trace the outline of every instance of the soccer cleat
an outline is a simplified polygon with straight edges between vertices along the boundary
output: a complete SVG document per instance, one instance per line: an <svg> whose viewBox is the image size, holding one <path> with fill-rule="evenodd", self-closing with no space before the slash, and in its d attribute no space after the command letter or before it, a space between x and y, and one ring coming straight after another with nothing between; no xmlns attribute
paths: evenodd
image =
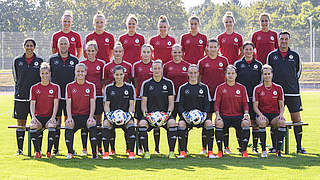
<svg viewBox="0 0 320 180"><path fill-rule="evenodd" d="M55 149L54 148L53 153L52 155L57 156L59 155L59 151Z"/></svg>
<svg viewBox="0 0 320 180"><path fill-rule="evenodd" d="M170 159L175 159L176 158L174 152L172 151L170 151L168 157Z"/></svg>
<svg viewBox="0 0 320 180"><path fill-rule="evenodd" d="M268 156L267 153L268 155L267 151L262 151L261 156L262 158L266 158Z"/></svg>
<svg viewBox="0 0 320 180"><path fill-rule="evenodd" d="M16 154L16 156L23 155L24 155L23 151L20 149L19 148Z"/></svg>
<svg viewBox="0 0 320 180"><path fill-rule="evenodd" d="M110 159L109 152L104 152L103 160L104 159Z"/></svg>
<svg viewBox="0 0 320 180"><path fill-rule="evenodd" d="M127 156L128 154L129 156L130 151L128 148L126 151Z"/></svg>
<svg viewBox="0 0 320 180"><path fill-rule="evenodd" d="M252 153L259 154L259 152L257 148L252 148Z"/></svg>
<svg viewBox="0 0 320 180"><path fill-rule="evenodd" d="M135 159L135 155L134 152L129 152L129 154L128 159L133 160Z"/></svg>
<svg viewBox="0 0 320 180"><path fill-rule="evenodd" d="M108 154L111 155L115 155L116 154L115 150L110 150L112 151Z"/></svg>
<svg viewBox="0 0 320 180"><path fill-rule="evenodd" d="M248 158L248 154L247 151L243 151L242 153L242 157L247 158Z"/></svg>
<svg viewBox="0 0 320 180"><path fill-rule="evenodd" d="M138 149L138 155L142 155L143 154L143 150L142 149Z"/></svg>
<svg viewBox="0 0 320 180"><path fill-rule="evenodd" d="M98 159L98 157L96 153L93 153L92 155L92 159Z"/></svg>
<svg viewBox="0 0 320 180"><path fill-rule="evenodd" d="M151 157L150 152L145 152L144 157L144 159L150 159Z"/></svg>
<svg viewBox="0 0 320 180"><path fill-rule="evenodd" d="M208 158L210 159L215 158L215 156L212 151L208 151Z"/></svg>
<svg viewBox="0 0 320 180"><path fill-rule="evenodd" d="M277 157L282 157L282 155L281 151L277 151L276 154Z"/></svg>
<svg viewBox="0 0 320 180"><path fill-rule="evenodd" d="M222 151L218 151L217 155L215 156L218 158L224 157L223 156L223 152Z"/></svg>
<svg viewBox="0 0 320 180"><path fill-rule="evenodd" d="M98 148L98 155L103 156L104 154L102 150L102 148Z"/></svg>
<svg viewBox="0 0 320 180"><path fill-rule="evenodd" d="M155 150L155 154L160 154L160 151L159 150Z"/></svg>
<svg viewBox="0 0 320 180"><path fill-rule="evenodd" d="M41 157L41 153L40 152L36 152L34 158L36 159L40 159Z"/></svg>
<svg viewBox="0 0 320 180"><path fill-rule="evenodd" d="M46 153L46 158L51 158L51 153L49 152Z"/></svg>
<svg viewBox="0 0 320 180"><path fill-rule="evenodd" d="M202 148L200 153L198 154L206 154L207 153L206 148Z"/></svg>
<svg viewBox="0 0 320 180"><path fill-rule="evenodd" d="M73 154L72 153L68 153L66 157L66 159L72 159L73 158Z"/></svg>
<svg viewBox="0 0 320 180"><path fill-rule="evenodd" d="M276 153L276 149L272 147L270 147L268 153Z"/></svg>
<svg viewBox="0 0 320 180"><path fill-rule="evenodd" d="M87 156L88 154L87 150L85 149L87 148L83 148L81 155L82 156Z"/></svg>
<svg viewBox="0 0 320 180"><path fill-rule="evenodd" d="M182 159L186 158L186 152L185 151L181 151L180 153L181 154L177 156L177 158Z"/></svg>
<svg viewBox="0 0 320 180"><path fill-rule="evenodd" d="M303 154L307 154L306 150L304 149L306 148L300 148L302 149L297 149L297 151L295 152Z"/></svg>
<svg viewBox="0 0 320 180"><path fill-rule="evenodd" d="M224 152L226 154L232 154L232 153L229 147L225 147Z"/></svg>

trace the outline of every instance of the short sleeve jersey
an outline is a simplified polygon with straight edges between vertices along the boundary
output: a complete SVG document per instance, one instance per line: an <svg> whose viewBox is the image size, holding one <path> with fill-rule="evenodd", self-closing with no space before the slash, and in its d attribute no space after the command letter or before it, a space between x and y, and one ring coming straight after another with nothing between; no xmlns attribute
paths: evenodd
<svg viewBox="0 0 320 180"><path fill-rule="evenodd" d="M124 49L124 53L123 60L129 62L130 64L134 64L136 62L140 59L141 52L141 48L143 44L145 44L145 37L137 33L136 33L132 36L127 35L129 34L125 34L121 36L120 35L119 41L121 42Z"/></svg>
<svg viewBox="0 0 320 180"><path fill-rule="evenodd" d="M152 70L152 62L151 60L148 64L144 64L143 61L139 60L141 61L136 62L133 66L132 74L135 82L135 86L137 94L136 93L138 99L140 99L140 94L142 83L146 80L152 77L153 74L151 70Z"/></svg>
<svg viewBox="0 0 320 180"><path fill-rule="evenodd" d="M214 94L217 86L225 82L225 76L224 72L227 66L228 66L228 62L226 58L218 55L215 59L212 59L208 56L199 61L198 65L199 69L199 73L201 77L201 81L209 87L211 97L214 97Z"/></svg>
<svg viewBox="0 0 320 180"><path fill-rule="evenodd" d="M258 102L258 106L259 110L263 113L274 113L278 114L280 113L280 109L278 101L282 101L284 100L284 96L282 87L281 86L274 83L272 83L272 86L267 88L265 87L263 83L260 84L254 88L254 93L253 102Z"/></svg>
<svg viewBox="0 0 320 180"><path fill-rule="evenodd" d="M110 111L114 111L118 109L120 109L126 112L129 112L130 100L135 100L135 92L134 88L131 84L127 83L123 83L125 84L121 87L117 87L113 82L105 87L105 92L104 101L109 101L110 103Z"/></svg>
<svg viewBox="0 0 320 180"><path fill-rule="evenodd" d="M257 53L256 54L257 60L259 60L262 64L266 64L268 54L272 51L278 48L278 37L276 32L271 30L264 32L261 30L260 30L253 33L251 40L254 44L256 48Z"/></svg>
<svg viewBox="0 0 320 180"><path fill-rule="evenodd" d="M220 53L225 57L228 59L229 64L234 64L235 61L240 59L239 55L239 51L240 49L243 45L243 39L241 35L237 33L233 32L232 34L228 34L225 32L219 35L218 36L218 40L220 47Z"/></svg>
<svg viewBox="0 0 320 180"><path fill-rule="evenodd" d="M124 81L127 82L131 81L132 77L132 65L129 63L125 61L123 61L119 64L115 64L114 61L105 64L105 65L103 69L103 78L107 83L108 84L112 83L114 79L113 76L113 70L115 66L120 65L123 67L124 67L124 72L125 74Z"/></svg>
<svg viewBox="0 0 320 180"><path fill-rule="evenodd" d="M90 113L90 99L94 99L96 98L95 85L92 83L87 81L86 80L84 84L79 84L75 81L74 81L70 83L69 83L66 88L66 95L67 99L71 99L71 114L74 115L89 115Z"/></svg>
<svg viewBox="0 0 320 180"><path fill-rule="evenodd" d="M52 42L52 48L55 48L56 50L55 54L56 53L59 52L58 47L58 39L63 36L68 38L70 45L69 49L68 50L72 55L76 56L76 49L78 48L82 48L82 43L80 34L76 33L78 32L70 31L69 33L65 33L62 31L58 32L57 31L54 35L53 33Z"/></svg>
<svg viewBox="0 0 320 180"><path fill-rule="evenodd" d="M215 101L214 108L214 112L219 111L220 115L227 116L240 116L244 114L244 111L248 111L249 110L248 103L249 102L246 90L244 86L236 82L234 86L230 86L226 83L224 83L218 86L216 90L214 100Z"/></svg>
<svg viewBox="0 0 320 180"><path fill-rule="evenodd" d="M191 33L187 33L187 34L182 35L181 40L181 44L184 57L184 60L192 64L197 64L199 60L203 58L205 55L205 50L207 43L207 39L206 35L199 33L195 36L192 36Z"/></svg>
<svg viewBox="0 0 320 180"><path fill-rule="evenodd" d="M172 81L168 79L164 78L163 78L158 82L157 82L152 78L149 79L143 82L142 86L141 95L143 97L147 97L147 111L149 112L162 111L168 111L169 100L168 97L170 96L174 96L175 94L174 86Z"/></svg>
<svg viewBox="0 0 320 180"><path fill-rule="evenodd" d="M154 50L154 59L158 59L162 60L163 64L164 64L172 60L172 47L176 42L175 38L171 37L173 36L167 35L167 36L163 38L159 35L155 36L150 39L150 44L153 46Z"/></svg>
<svg viewBox="0 0 320 180"><path fill-rule="evenodd" d="M92 62L88 60L83 61L80 63L84 63L87 67L87 71L86 80L94 84L95 84L96 90L96 96L98 97L102 97L102 81L103 77L102 75L103 73L104 61L97 59L93 62Z"/></svg>
<svg viewBox="0 0 320 180"><path fill-rule="evenodd" d="M36 116L45 117L51 117L53 112L54 103L54 99L59 99L60 97L60 89L58 85L51 83L50 83L46 86L45 86L40 83L36 83L38 84L33 85L30 90L30 100L34 100L36 102L35 107L35 114Z"/></svg>
<svg viewBox="0 0 320 180"><path fill-rule="evenodd" d="M92 33L87 35L85 41L87 43L92 40L95 40L97 43L98 47L98 51L96 56L97 58L102 60L106 63L110 62L111 55L112 55L111 53L114 47L115 41L114 36L110 33L104 31L102 34L97 34L96 32L92 32ZM84 56L87 57L87 55L88 54L84 53Z"/></svg>

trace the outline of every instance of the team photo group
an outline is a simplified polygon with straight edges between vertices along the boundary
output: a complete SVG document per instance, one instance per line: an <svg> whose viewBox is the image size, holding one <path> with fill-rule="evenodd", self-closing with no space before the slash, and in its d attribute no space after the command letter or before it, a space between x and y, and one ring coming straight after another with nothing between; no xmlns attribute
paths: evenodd
<svg viewBox="0 0 320 180"><path fill-rule="evenodd" d="M114 35L105 31L105 16L99 11L93 18L94 31L82 39L80 35L72 30L73 16L70 11L65 11L61 18L61 31L54 33L52 37L52 55L45 61L34 53L38 42L29 37L23 42L24 54L14 59L13 70L15 86L13 119L17 119L16 137L18 150L17 155L22 155L28 114L31 114L30 135L35 151L34 158L42 158L43 131L48 130L46 158L50 158L59 154L60 136L63 131L67 150L66 159L74 159L74 134L80 129L82 147L81 156L88 156L88 138L90 143L92 158L110 159L115 153L116 128L123 129L128 159L135 159L137 154L146 159L151 159L148 132L152 131L155 146L154 153L160 154L160 127L166 130L169 153L168 158L187 158L189 131L194 128L201 128L202 133L198 138L202 140L201 154L205 154L209 158L220 158L227 154L233 154L229 145L229 129L234 126L239 154L248 159L248 144L252 135L252 152L266 159L271 152L282 158L281 150L286 132L285 105L288 109L292 123L300 123L302 107L300 95L299 80L302 70L301 61L298 53L290 49L290 32L284 31L278 33L269 29L270 17L268 13L259 14L260 29L252 34L249 41L244 41L241 35L233 31L237 20L230 11L221 17L225 30L215 38L211 38L199 32L200 19L192 15L188 20L189 30L179 38L169 35L170 24L167 16L160 16L158 20L158 34L148 40L142 35L136 32L138 21L137 16L129 15L126 21L127 32L115 40ZM293 126L297 153L307 153L301 144L302 136L302 126ZM272 146L267 151L266 144L267 137L266 129L269 125ZM212 149L215 141L217 150Z"/></svg>

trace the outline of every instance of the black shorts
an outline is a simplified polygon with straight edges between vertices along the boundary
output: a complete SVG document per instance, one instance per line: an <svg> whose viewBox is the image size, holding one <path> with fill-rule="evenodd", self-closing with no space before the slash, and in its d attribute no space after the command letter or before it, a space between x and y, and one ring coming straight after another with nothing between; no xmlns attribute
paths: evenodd
<svg viewBox="0 0 320 180"><path fill-rule="evenodd" d="M284 105L286 105L290 113L292 113L299 112L303 110L301 101L301 97L299 96L285 96L284 99Z"/></svg>
<svg viewBox="0 0 320 180"><path fill-rule="evenodd" d="M141 100L136 100L135 105L135 110L134 117L135 119L140 120L144 118L144 116L141 109Z"/></svg>
<svg viewBox="0 0 320 180"><path fill-rule="evenodd" d="M243 117L244 116L225 116L221 115L221 117L223 121L224 125L223 129L227 129L231 127L231 126L235 128L236 129L241 129L241 125Z"/></svg>
<svg viewBox="0 0 320 180"><path fill-rule="evenodd" d="M213 113L214 111L214 105L215 101L210 101L210 108L209 113Z"/></svg>
<svg viewBox="0 0 320 180"><path fill-rule="evenodd" d="M23 120L27 120L28 114L30 114L30 102L28 101L19 101L15 100L14 103L14 109L13 118Z"/></svg>
<svg viewBox="0 0 320 180"><path fill-rule="evenodd" d="M52 117L44 117L36 116L36 117L41 124L42 124L42 128L45 128L47 123L50 119Z"/></svg>
<svg viewBox="0 0 320 180"><path fill-rule="evenodd" d="M180 118L179 122L180 121L184 121L186 123L188 131L189 130L190 130L194 127L199 128L203 128L205 123L205 121L210 120L208 119L204 121L204 122L197 125L195 125L187 123L185 119L184 118Z"/></svg>
<svg viewBox="0 0 320 180"><path fill-rule="evenodd" d="M141 120L143 120L147 121L148 125L148 129L147 130L148 132L155 128L157 128L151 124L144 116ZM168 128L167 127L167 123L164 123L166 124L159 127L162 127L167 130ZM169 119L173 119L173 118L172 114L168 119L167 122Z"/></svg>
<svg viewBox="0 0 320 180"><path fill-rule="evenodd" d="M65 117L67 116L66 105L66 100L62 99L61 100L60 98L59 103L57 114L56 116L59 117L63 116L62 115L62 110Z"/></svg>
<svg viewBox="0 0 320 180"><path fill-rule="evenodd" d="M249 108L249 112L250 118L251 120L255 120L256 118L256 114L254 110L253 105L252 99L251 97L248 104Z"/></svg>
<svg viewBox="0 0 320 180"><path fill-rule="evenodd" d="M95 111L94 115L100 115L104 112L103 97L97 97L96 100L96 104Z"/></svg>
<svg viewBox="0 0 320 180"><path fill-rule="evenodd" d="M272 120L276 117L280 115L276 113L263 113L263 114L269 121L269 125L270 125Z"/></svg>
<svg viewBox="0 0 320 180"><path fill-rule="evenodd" d="M87 127L87 121L89 117L89 115L73 115L72 117L74 121L74 132L75 132L80 129L85 129L85 130L89 129Z"/></svg>
<svg viewBox="0 0 320 180"><path fill-rule="evenodd" d="M178 114L179 103L178 102L174 102L174 108L171 115L172 115L173 119L176 119Z"/></svg>

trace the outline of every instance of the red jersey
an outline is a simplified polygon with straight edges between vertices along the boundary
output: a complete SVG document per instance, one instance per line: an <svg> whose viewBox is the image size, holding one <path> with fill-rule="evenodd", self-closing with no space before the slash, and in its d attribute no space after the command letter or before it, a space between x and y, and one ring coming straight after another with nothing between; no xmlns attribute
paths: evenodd
<svg viewBox="0 0 320 180"><path fill-rule="evenodd" d="M68 38L70 45L69 49L68 50L72 55L76 56L76 49L78 48L82 48L82 43L80 34L76 33L78 32L70 31L69 33L65 33L62 31L59 32L55 32L57 33L53 34L52 41L52 48L55 48L56 50L55 54L56 53L59 51L58 48L58 40L59 38L64 36Z"/></svg>
<svg viewBox="0 0 320 180"><path fill-rule="evenodd" d="M144 64L142 60L138 61L139 62L134 63L132 73L135 83L136 92L137 98L140 98L140 92L142 84L144 81L152 77L153 76L152 69L152 62L151 60L148 64Z"/></svg>
<svg viewBox="0 0 320 180"><path fill-rule="evenodd" d="M88 68L87 71L86 80L90 82L95 84L96 90L96 96L99 97L103 97L102 93L102 89L103 69L105 64L104 61L97 59L93 62L92 62L88 60L83 61L80 63L84 63L87 67Z"/></svg>
<svg viewBox="0 0 320 180"><path fill-rule="evenodd" d="M218 41L220 46L220 50L219 48L221 54L228 59L229 64L234 64L234 62L240 59L239 54L239 50L243 45L243 40L241 35L237 33L233 32L232 34L228 34L225 32L219 35L218 36Z"/></svg>
<svg viewBox="0 0 320 180"><path fill-rule="evenodd" d="M249 100L247 94L245 86L242 85L236 82L234 86L230 86L226 83L224 83L218 86L215 93L214 100L215 101L214 108L215 112L218 111L220 112L220 115L227 116L240 116L244 114L244 111L248 111L249 109L248 104Z"/></svg>
<svg viewBox="0 0 320 180"><path fill-rule="evenodd" d="M96 56L97 58L102 60L106 62L104 63L108 63L109 62L112 55L111 52L113 50L115 42L114 37L113 35L104 31L102 34L97 34L96 32L92 32L92 33L87 35L86 38L85 42L87 43L92 40L95 40L97 43L98 47L98 51ZM84 57L88 58L87 57L87 55L85 51L85 45L84 48Z"/></svg>
<svg viewBox="0 0 320 180"><path fill-rule="evenodd" d="M228 66L228 62L226 58L218 55L216 58L217 59L212 59L208 56L199 61L198 65L199 69L199 73L201 77L201 81L209 87L210 95L212 97L214 97L214 94L216 90L216 87L224 82L225 82L225 76L224 72L227 66Z"/></svg>
<svg viewBox="0 0 320 180"><path fill-rule="evenodd" d="M121 36L120 35L119 41L121 42L124 49L124 53L123 60L128 62L132 64L136 62L140 59L141 52L141 48L143 44L145 44L145 37L137 33L136 33L132 36L127 35L129 34L125 34Z"/></svg>
<svg viewBox="0 0 320 180"><path fill-rule="evenodd" d="M197 64L199 60L203 58L205 55L205 50L207 43L207 39L206 35L199 33L195 36L192 36L191 33L187 33L187 34L182 35L181 40L181 44L184 57L184 60L190 63L191 64Z"/></svg>
<svg viewBox="0 0 320 180"><path fill-rule="evenodd" d="M260 61L262 64L266 64L268 54L272 51L278 48L278 37L276 32L270 30L266 32L264 32L261 30L260 30L253 33L251 41L253 42L256 48L257 54L256 53L257 58L256 59Z"/></svg>
<svg viewBox="0 0 320 180"><path fill-rule="evenodd" d="M180 63L176 63L172 60L165 64L164 63L163 72L163 76L169 79L173 82L175 88L175 92L177 93L180 86L187 82L188 82L188 68L190 64L185 61L182 60Z"/></svg>
<svg viewBox="0 0 320 180"><path fill-rule="evenodd" d="M273 82L271 87L266 88L263 83L261 83L254 88L253 95L253 102L259 102L258 105L259 110L263 113L274 113L279 114L280 112L279 103L278 101L282 100L283 102L284 98L284 95L282 87L279 85L274 83Z"/></svg>
<svg viewBox="0 0 320 180"><path fill-rule="evenodd" d="M71 100L71 114L74 115L89 115L90 113L90 99L95 99L96 97L96 91L95 86L94 84L87 81L85 81L85 83L81 85L79 84L75 81L74 81L66 85L66 97Z"/></svg>
<svg viewBox="0 0 320 180"><path fill-rule="evenodd" d="M166 63L173 59L172 56L172 47L176 42L176 40L171 36L168 35L162 39L160 35L158 35L153 37L150 40L150 44L153 46L154 50L154 57L155 61L157 59L163 60L162 61L164 65Z"/></svg>
<svg viewBox="0 0 320 180"><path fill-rule="evenodd" d="M125 61L121 61L123 62L119 64L115 64L113 59L113 61L105 65L103 69L103 78L106 82L107 80L106 84L109 84L113 82L114 81L113 74L113 70L115 66L120 65L124 67L124 74L125 72L124 82L129 82L132 78L132 65L129 63Z"/></svg>
<svg viewBox="0 0 320 180"><path fill-rule="evenodd" d="M43 86L40 82L31 87L30 92L30 100L32 100L36 101L35 110L35 114L36 116L45 117L51 117L53 112L54 103L54 99L59 99L60 97L60 88L59 86L55 84L50 82L47 86Z"/></svg>

